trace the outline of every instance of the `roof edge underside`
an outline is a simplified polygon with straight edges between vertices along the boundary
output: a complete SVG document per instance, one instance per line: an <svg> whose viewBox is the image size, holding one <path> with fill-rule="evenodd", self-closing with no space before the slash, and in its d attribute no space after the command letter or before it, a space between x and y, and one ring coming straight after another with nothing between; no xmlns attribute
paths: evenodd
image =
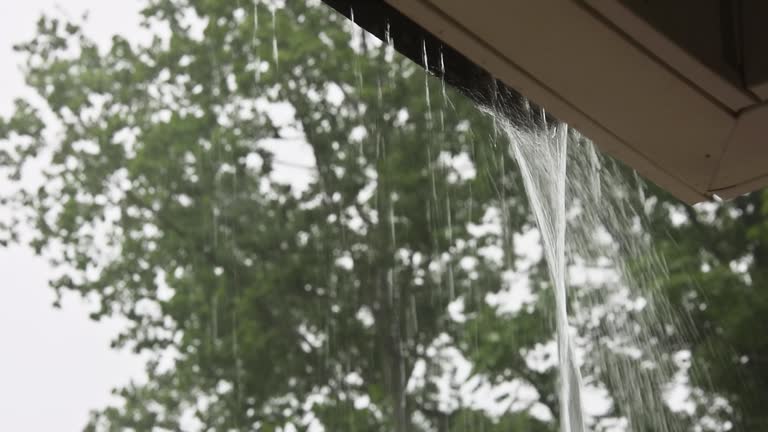
<svg viewBox="0 0 768 432"><path fill-rule="evenodd" d="M445 65L444 80L482 106L494 106L502 93L508 100L520 99L522 94L593 140L601 150L625 163L684 202L693 203L709 199L719 189L716 181L725 149L753 147L727 144L734 134L739 116L730 103L724 103L654 55L589 6L580 1L541 0L500 4L489 0L470 2L463 0L373 0L365 2L350 0L322 0L348 18L354 8L354 22L382 40L390 37L398 51L424 68L423 56L426 52L429 71L437 76L441 54ZM728 189L732 192L750 190L768 183L757 174ZM542 34L540 28L559 29Z"/></svg>

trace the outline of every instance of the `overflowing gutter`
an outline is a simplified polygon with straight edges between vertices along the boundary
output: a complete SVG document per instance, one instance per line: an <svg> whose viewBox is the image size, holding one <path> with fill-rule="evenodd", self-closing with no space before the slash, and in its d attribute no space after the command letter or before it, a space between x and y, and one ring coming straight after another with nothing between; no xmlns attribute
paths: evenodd
<svg viewBox="0 0 768 432"><path fill-rule="evenodd" d="M602 151L626 163L642 175L689 204L706 200L715 195L728 199L768 185L768 23L768 2L701 0L678 0L672 2L633 0L366 0L323 0L330 6L349 18L353 9L356 23L384 41L388 34L397 50L421 65L425 47L430 71L437 75L440 56L445 64L445 80L477 102L488 105L500 97L515 99L520 93L592 139Z"/></svg>

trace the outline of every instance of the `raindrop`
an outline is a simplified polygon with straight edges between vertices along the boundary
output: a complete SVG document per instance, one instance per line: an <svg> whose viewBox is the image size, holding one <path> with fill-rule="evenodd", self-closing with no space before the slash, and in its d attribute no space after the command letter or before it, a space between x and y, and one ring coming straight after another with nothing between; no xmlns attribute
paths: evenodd
<svg viewBox="0 0 768 432"><path fill-rule="evenodd" d="M253 41L252 41L256 58L255 59L255 81L259 83L261 76L261 57L260 53L261 49L261 45L258 33L259 29L259 21L258 14L259 4L259 0L254 0L253 9L253 24L254 28L253 33Z"/></svg>
<svg viewBox="0 0 768 432"><path fill-rule="evenodd" d="M277 69L279 62L278 40L277 37L277 6L273 4L271 8L272 23L273 35L272 42L273 58L275 69Z"/></svg>

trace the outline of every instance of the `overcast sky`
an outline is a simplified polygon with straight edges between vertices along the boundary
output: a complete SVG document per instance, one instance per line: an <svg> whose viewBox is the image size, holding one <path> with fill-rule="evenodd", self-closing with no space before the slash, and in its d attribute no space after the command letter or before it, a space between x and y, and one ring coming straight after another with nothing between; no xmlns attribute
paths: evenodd
<svg viewBox="0 0 768 432"><path fill-rule="evenodd" d="M52 308L53 295L47 284L51 271L48 265L28 250L20 248L0 249L0 431L19 432L64 432L81 430L87 420L89 411L103 406L111 400L110 389L142 375L142 362L135 355L110 350L109 343L119 326L118 322L96 323L88 319L89 306L74 296L66 297L62 311ZM0 5L0 113L8 115L13 98L31 94L25 88L18 65L21 59L13 53L11 46L34 36L35 22L41 13L78 17L86 10L91 11L86 33L102 43L108 43L111 34L134 35L138 33L139 0L1 0Z"/></svg>

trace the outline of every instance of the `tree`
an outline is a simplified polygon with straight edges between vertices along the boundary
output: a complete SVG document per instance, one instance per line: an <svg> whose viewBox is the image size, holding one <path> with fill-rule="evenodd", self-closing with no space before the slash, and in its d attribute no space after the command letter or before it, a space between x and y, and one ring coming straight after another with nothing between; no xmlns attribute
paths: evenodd
<svg viewBox="0 0 768 432"><path fill-rule="evenodd" d="M729 202L709 203L694 207L680 205L662 191L655 191L658 201L651 212L652 228L669 263L671 277L663 290L677 309L687 314L697 335L690 347L694 384L698 389L712 390L715 396L698 393L704 403L696 409L695 416L725 417L735 431L762 430L768 422L764 408L767 402L764 389L768 383L768 348L760 336L766 328L765 314L768 306L768 296L763 288L766 283L766 261L768 257L765 216L768 208L765 204L766 192L757 192L737 198Z"/></svg>
<svg viewBox="0 0 768 432"><path fill-rule="evenodd" d="M552 300L543 262L518 263L516 242L532 225L523 191L499 128L474 106L386 46L352 28L347 21L315 3L290 0L279 10L260 3L207 0L150 0L142 13L153 42L139 46L117 36L104 52L85 36L78 24L41 18L36 38L16 48L26 56L26 80L40 94L45 106L18 100L14 115L0 121L0 168L12 181L19 179L34 158L51 158L44 185L6 199L16 219L0 229L0 242L22 242L19 226L32 229L31 246L52 260L62 274L51 286L99 298L95 318L121 314L131 324L113 343L151 354L147 382L118 389L123 403L94 413L88 430L278 430L292 424L295 429L429 431L556 430L558 413L554 368L531 367L531 356L553 339L549 316ZM692 351L698 411L683 421L690 428L705 416L722 416L744 430L759 430L763 424L764 346L753 335L762 328L765 233L763 195L753 194L730 203L696 209L683 206L653 187L642 201L652 234L669 265L670 277L661 291L676 309L686 312L700 336L695 341L664 340L662 324L644 329L664 347ZM536 395L525 400L502 394L503 413L489 413L467 396L506 382ZM278 155L297 143L313 162L289 169L302 172L306 188L285 185L275 177L287 164ZM509 290L511 274L530 277L531 301L510 312L489 299ZM631 391L600 368L603 358L587 357L584 371L617 399ZM588 304L595 287L576 286L575 298ZM599 326L585 330L584 338L601 339L606 313ZM737 414L729 414L717 396L724 398ZM620 357L614 367L635 367ZM605 417L625 415L615 406ZM456 372L464 361L470 372ZM55 136L45 129L59 124Z"/></svg>
<svg viewBox="0 0 768 432"><path fill-rule="evenodd" d="M16 202L31 215L32 245L63 271L52 284L56 291L71 290L100 299L94 319L117 314L131 322L114 344L153 354L146 385L134 384L117 391L125 403L95 413L88 430L177 430L197 426L217 430L278 430L290 424L302 431L320 423L328 430L473 430L472 425L488 430L552 430L554 424L534 419L527 409L515 409L494 418L454 396L447 408L437 383L448 371L445 350L487 362L473 371L492 381L516 379L535 388L556 419L553 370L528 371L524 353L552 337L540 302L502 321L484 295L504 288L503 270L514 270L513 235L530 222L510 157L503 148L477 144L495 135L491 120L388 47L350 30L345 20L316 5L294 0L278 11L259 3L201 0L152 0L144 10L145 25L156 33L150 45L139 47L116 35L108 51L100 51L77 24L42 18L35 39L17 47L27 57L26 76L62 130L54 140L44 139L42 114L23 102L1 130L10 146L2 161L7 171L20 172L30 157L52 155L44 186L18 196ZM315 163L302 167L310 185L303 191L280 183L272 176L283 163L268 148L282 148L292 141L305 141ZM407 388L420 367L424 385ZM447 306L463 309L461 318L452 319ZM500 230L476 228L491 219ZM276 108L289 106L286 116L275 115ZM498 337L511 338L509 345L499 343Z"/></svg>

